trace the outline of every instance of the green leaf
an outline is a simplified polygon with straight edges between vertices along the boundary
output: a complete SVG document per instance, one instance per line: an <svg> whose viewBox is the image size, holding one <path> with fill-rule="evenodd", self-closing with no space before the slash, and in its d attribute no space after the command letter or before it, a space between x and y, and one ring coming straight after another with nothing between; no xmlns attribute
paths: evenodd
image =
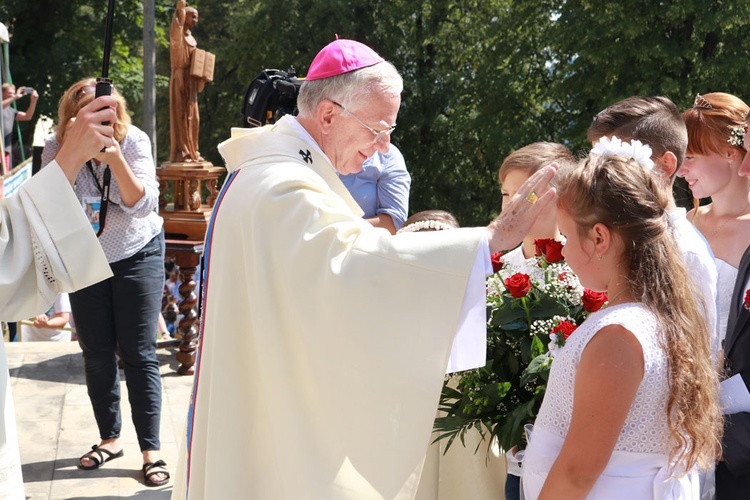
<svg viewBox="0 0 750 500"><path fill-rule="evenodd" d="M531 342L530 352L532 357L536 357L543 354L547 351L547 346L537 334L532 337L532 344Z"/></svg>
<svg viewBox="0 0 750 500"><path fill-rule="evenodd" d="M521 358L523 363L527 364L533 359L532 350L532 346L534 337L529 336L525 336L520 342L521 348Z"/></svg>
<svg viewBox="0 0 750 500"><path fill-rule="evenodd" d="M522 373L520 381L521 385L524 386L534 381L537 377L541 377L545 381L547 380L551 364L551 359L545 354L540 354L532 360L532 361Z"/></svg>

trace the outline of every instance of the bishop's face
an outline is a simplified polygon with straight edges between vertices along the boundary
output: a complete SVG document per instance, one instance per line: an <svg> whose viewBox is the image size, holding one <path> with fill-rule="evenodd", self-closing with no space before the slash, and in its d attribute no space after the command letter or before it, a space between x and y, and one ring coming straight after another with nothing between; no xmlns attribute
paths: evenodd
<svg viewBox="0 0 750 500"><path fill-rule="evenodd" d="M343 106L332 101L334 105L330 134L324 150L338 172L343 175L361 172L364 161L377 152L386 153L390 147L390 133L380 133L386 131L390 131L395 124L400 103L400 96L371 95L360 103L353 104L351 108Z"/></svg>

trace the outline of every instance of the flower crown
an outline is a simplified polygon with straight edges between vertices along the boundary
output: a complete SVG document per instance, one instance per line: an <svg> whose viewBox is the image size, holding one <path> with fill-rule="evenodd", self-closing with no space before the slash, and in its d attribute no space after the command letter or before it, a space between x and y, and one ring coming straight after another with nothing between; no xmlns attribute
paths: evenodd
<svg viewBox="0 0 750 500"><path fill-rule="evenodd" d="M648 170L652 170L654 166L653 160L651 160L652 150L649 146L637 140L631 140L631 142L623 141L615 136L610 137L602 137L595 145L591 152L603 156L608 156L615 155L630 159L631 158L635 160L644 168Z"/></svg>
<svg viewBox="0 0 750 500"><path fill-rule="evenodd" d="M746 126L739 126L730 128L730 138L726 141L732 145L740 148L744 148L744 140L746 133Z"/></svg>
<svg viewBox="0 0 750 500"><path fill-rule="evenodd" d="M446 223L434 220L423 220L412 223L407 226L402 227L397 233L410 232L417 232L426 229L430 229L438 231L443 230L453 229L453 226Z"/></svg>

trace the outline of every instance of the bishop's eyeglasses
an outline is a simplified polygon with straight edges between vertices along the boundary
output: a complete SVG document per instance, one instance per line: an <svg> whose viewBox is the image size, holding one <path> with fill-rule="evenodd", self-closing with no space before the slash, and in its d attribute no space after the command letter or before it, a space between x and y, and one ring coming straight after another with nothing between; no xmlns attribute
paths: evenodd
<svg viewBox="0 0 750 500"><path fill-rule="evenodd" d="M396 124L394 124L388 128L383 130L377 130L373 128L368 125L353 113L345 108L344 106L335 101L331 100L331 102L355 118L360 124L371 132L374 136L373 142L376 143L386 135L390 136L396 128Z"/></svg>

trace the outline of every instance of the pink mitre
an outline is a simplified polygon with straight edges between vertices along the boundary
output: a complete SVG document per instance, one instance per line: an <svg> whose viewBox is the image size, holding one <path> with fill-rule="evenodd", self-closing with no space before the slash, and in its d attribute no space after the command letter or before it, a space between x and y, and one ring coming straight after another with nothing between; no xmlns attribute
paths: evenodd
<svg viewBox="0 0 750 500"><path fill-rule="evenodd" d="M337 39L325 46L316 56L311 64L305 79L311 81L332 77L377 64L385 60L372 49L356 40Z"/></svg>

